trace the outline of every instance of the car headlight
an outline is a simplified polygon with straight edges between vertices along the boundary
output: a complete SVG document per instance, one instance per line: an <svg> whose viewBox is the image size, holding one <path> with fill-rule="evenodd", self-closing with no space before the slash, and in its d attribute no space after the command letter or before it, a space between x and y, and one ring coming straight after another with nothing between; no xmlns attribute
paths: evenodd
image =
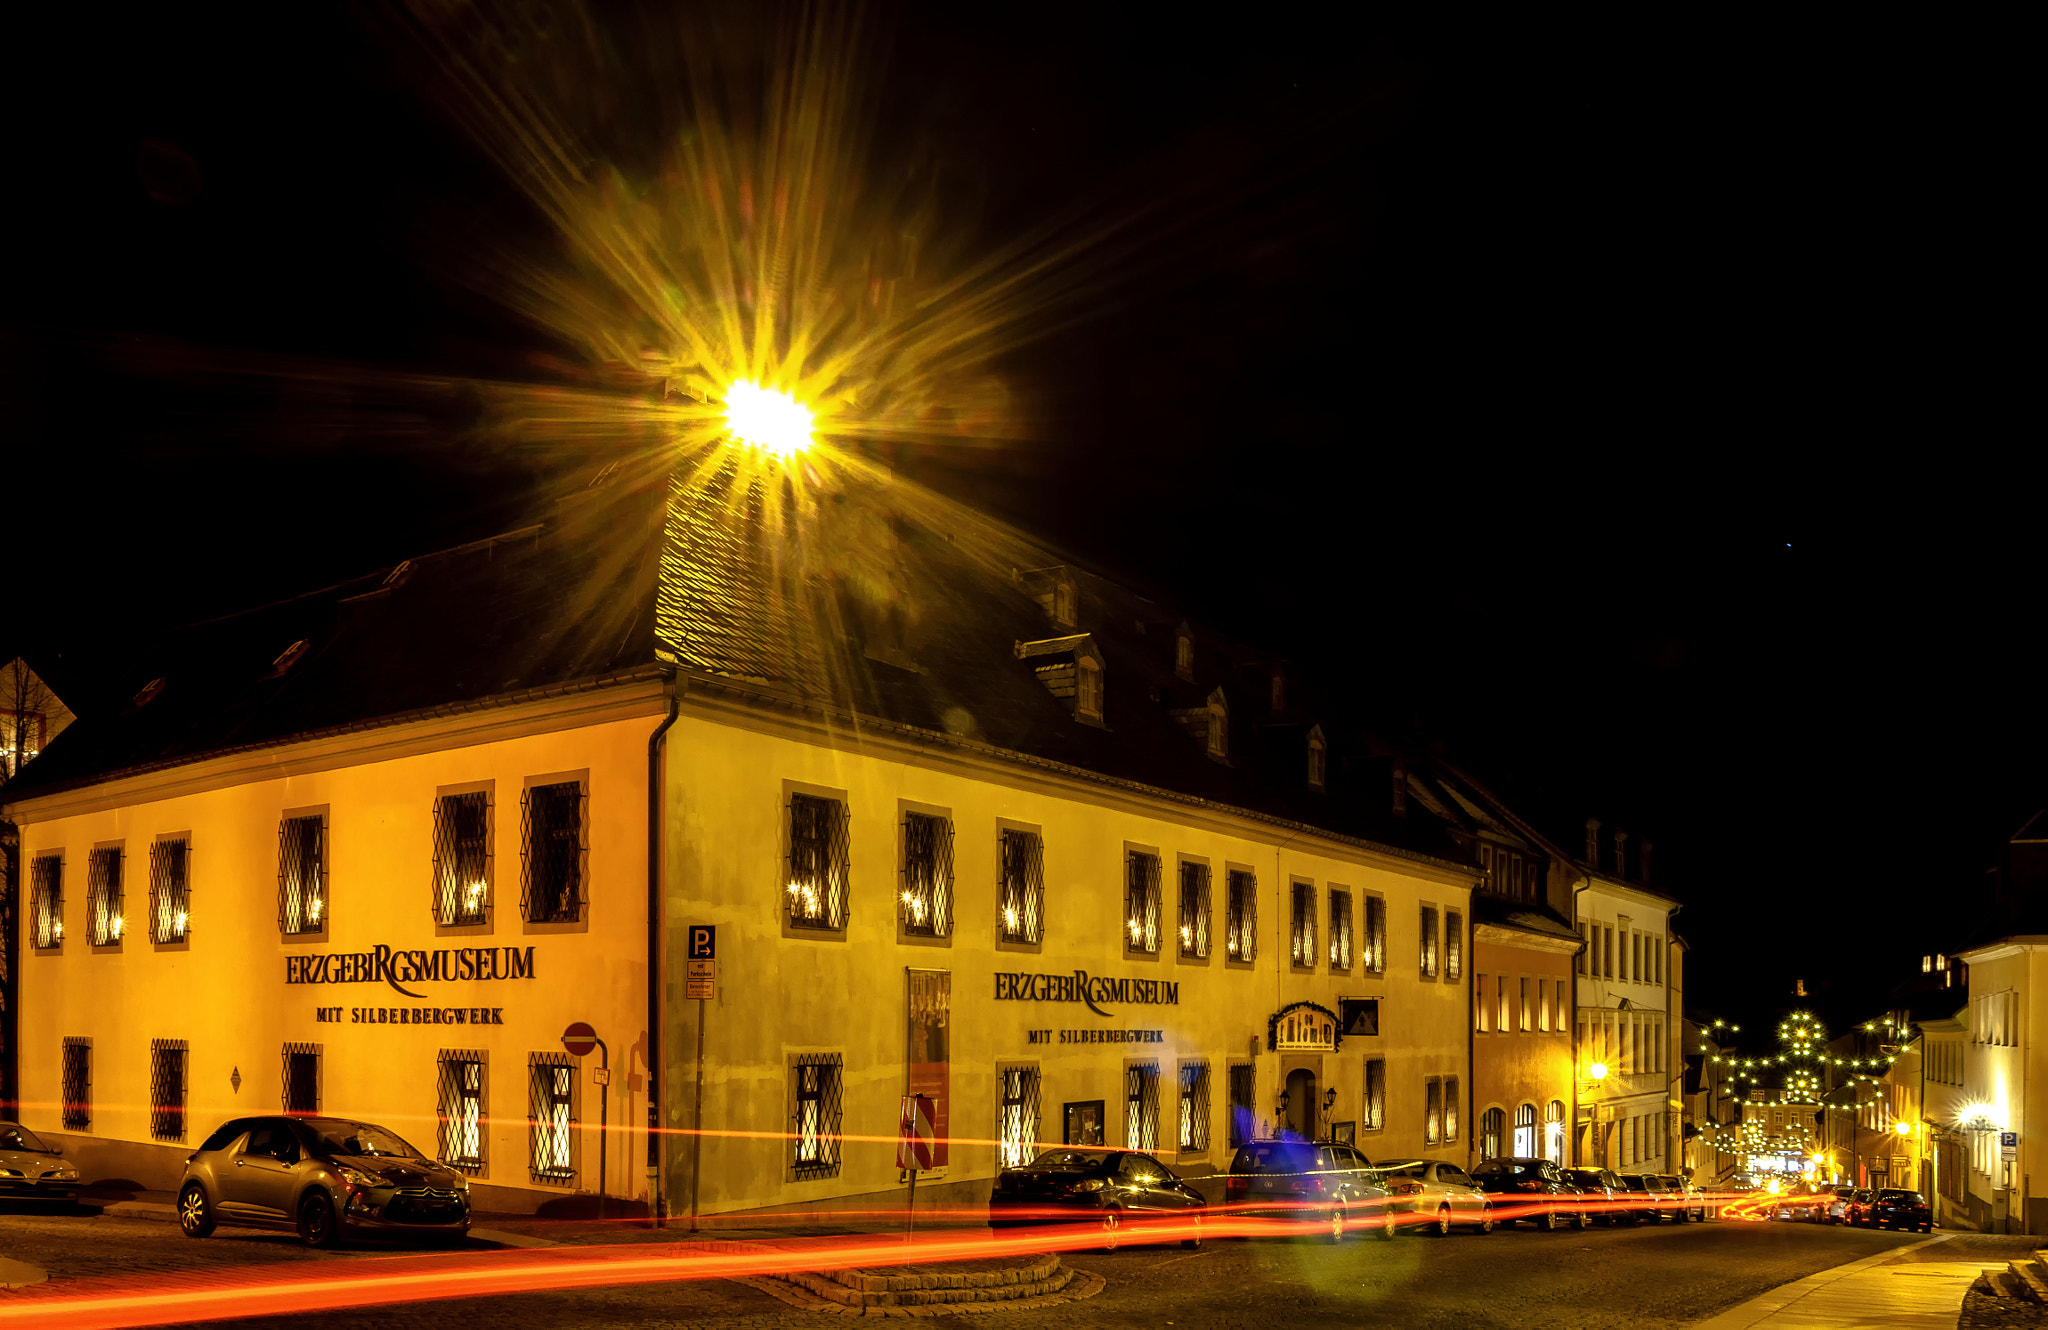
<svg viewBox="0 0 2048 1330"><path fill-rule="evenodd" d="M51 1176L69 1180L74 1179L78 1176L76 1167L69 1163L64 1163L51 1172Z"/></svg>
<svg viewBox="0 0 2048 1330"><path fill-rule="evenodd" d="M1075 1192L1094 1192L1102 1190L1105 1186L1104 1180L1096 1178L1088 1178L1075 1183L1071 1189Z"/></svg>
<svg viewBox="0 0 2048 1330"><path fill-rule="evenodd" d="M336 1165L336 1172L344 1181L352 1185L367 1188L373 1188L381 1185L381 1179L348 1165Z"/></svg>

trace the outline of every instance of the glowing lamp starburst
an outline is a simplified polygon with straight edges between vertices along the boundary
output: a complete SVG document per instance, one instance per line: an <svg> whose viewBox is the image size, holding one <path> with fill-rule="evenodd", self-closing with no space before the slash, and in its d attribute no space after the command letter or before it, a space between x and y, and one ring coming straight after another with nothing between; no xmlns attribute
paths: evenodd
<svg viewBox="0 0 2048 1330"><path fill-rule="evenodd" d="M725 394L726 420L731 438L784 461L810 449L815 422L813 412L787 393L765 387L748 380L738 380L729 386Z"/></svg>

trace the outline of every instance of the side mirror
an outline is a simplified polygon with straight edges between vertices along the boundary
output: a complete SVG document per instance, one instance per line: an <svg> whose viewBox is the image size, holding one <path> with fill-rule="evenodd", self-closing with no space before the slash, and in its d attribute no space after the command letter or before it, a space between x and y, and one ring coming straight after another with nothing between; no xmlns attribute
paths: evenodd
<svg viewBox="0 0 2048 1330"><path fill-rule="evenodd" d="M65 1152L61 1144L51 1144L51 1152L58 1157L62 1157Z"/></svg>

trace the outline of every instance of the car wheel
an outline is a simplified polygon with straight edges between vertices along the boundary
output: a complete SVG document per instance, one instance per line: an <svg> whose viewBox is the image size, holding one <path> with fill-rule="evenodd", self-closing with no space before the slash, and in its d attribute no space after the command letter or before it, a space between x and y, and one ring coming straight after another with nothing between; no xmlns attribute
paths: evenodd
<svg viewBox="0 0 2048 1330"><path fill-rule="evenodd" d="M298 1232L303 1244L310 1248L330 1247L335 1244L337 1227L334 1209L331 1201L323 1191L315 1190L307 1194L301 1201L298 1212Z"/></svg>
<svg viewBox="0 0 2048 1330"><path fill-rule="evenodd" d="M1104 1211L1101 1220L1102 1239L1100 1250L1105 1253L1112 1253L1118 1250L1121 1224L1119 1211L1113 1207Z"/></svg>
<svg viewBox="0 0 2048 1330"><path fill-rule="evenodd" d="M1439 1209L1434 1223L1431 1227L1431 1235L1441 1237L1448 1236L1453 1229L1451 1209L1446 1205Z"/></svg>
<svg viewBox="0 0 2048 1330"><path fill-rule="evenodd" d="M178 1216L181 1229L186 1236L194 1238L205 1238L215 1230L216 1222L210 1202L202 1185L193 1181L180 1192L178 1203Z"/></svg>
<svg viewBox="0 0 2048 1330"><path fill-rule="evenodd" d="M1344 1207L1340 1206L1331 1210L1329 1218L1329 1236L1333 1244L1341 1244L1346 1234L1347 1222L1347 1216Z"/></svg>
<svg viewBox="0 0 2048 1330"><path fill-rule="evenodd" d="M1396 1212L1392 1205L1383 1205L1381 1224L1377 1236L1383 1241L1393 1241L1397 1235L1398 1225Z"/></svg>
<svg viewBox="0 0 2048 1330"><path fill-rule="evenodd" d="M1482 1217L1475 1229L1481 1235L1493 1233L1496 1227L1496 1222L1490 1204L1482 1209Z"/></svg>
<svg viewBox="0 0 2048 1330"><path fill-rule="evenodd" d="M1690 1221L1690 1212L1681 1208L1674 1212L1674 1222L1682 1225Z"/></svg>
<svg viewBox="0 0 2048 1330"><path fill-rule="evenodd" d="M1554 1232L1562 1228L1560 1217L1555 1208L1548 1208L1545 1212L1540 1222L1545 1231Z"/></svg>
<svg viewBox="0 0 2048 1330"><path fill-rule="evenodd" d="M1202 1244L1202 1236L1203 1216L1199 1213L1192 1215L1192 1222L1194 1229L1194 1235L1181 1241L1182 1249L1199 1250Z"/></svg>
<svg viewBox="0 0 2048 1330"><path fill-rule="evenodd" d="M1576 1226L1579 1231L1588 1231L1592 1225L1592 1217L1589 1211L1581 1209L1576 1218Z"/></svg>

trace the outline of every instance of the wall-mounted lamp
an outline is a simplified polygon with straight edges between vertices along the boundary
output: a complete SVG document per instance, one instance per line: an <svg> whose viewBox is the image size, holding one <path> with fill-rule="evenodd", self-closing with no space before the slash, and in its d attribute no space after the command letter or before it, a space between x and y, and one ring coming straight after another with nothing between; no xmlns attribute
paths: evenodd
<svg viewBox="0 0 2048 1330"><path fill-rule="evenodd" d="M1276 1103L1276 1117L1284 1118L1291 1098L1288 1093L1284 1091L1278 1097Z"/></svg>
<svg viewBox="0 0 2048 1330"><path fill-rule="evenodd" d="M1605 1063L1595 1062L1588 1069L1589 1076L1596 1081L1602 1081L1608 1076L1608 1069Z"/></svg>
<svg viewBox="0 0 2048 1330"><path fill-rule="evenodd" d="M1900 1137L1907 1137L1912 1134L1913 1128L1910 1123L1903 1121L1899 1121L1894 1123L1893 1131Z"/></svg>

